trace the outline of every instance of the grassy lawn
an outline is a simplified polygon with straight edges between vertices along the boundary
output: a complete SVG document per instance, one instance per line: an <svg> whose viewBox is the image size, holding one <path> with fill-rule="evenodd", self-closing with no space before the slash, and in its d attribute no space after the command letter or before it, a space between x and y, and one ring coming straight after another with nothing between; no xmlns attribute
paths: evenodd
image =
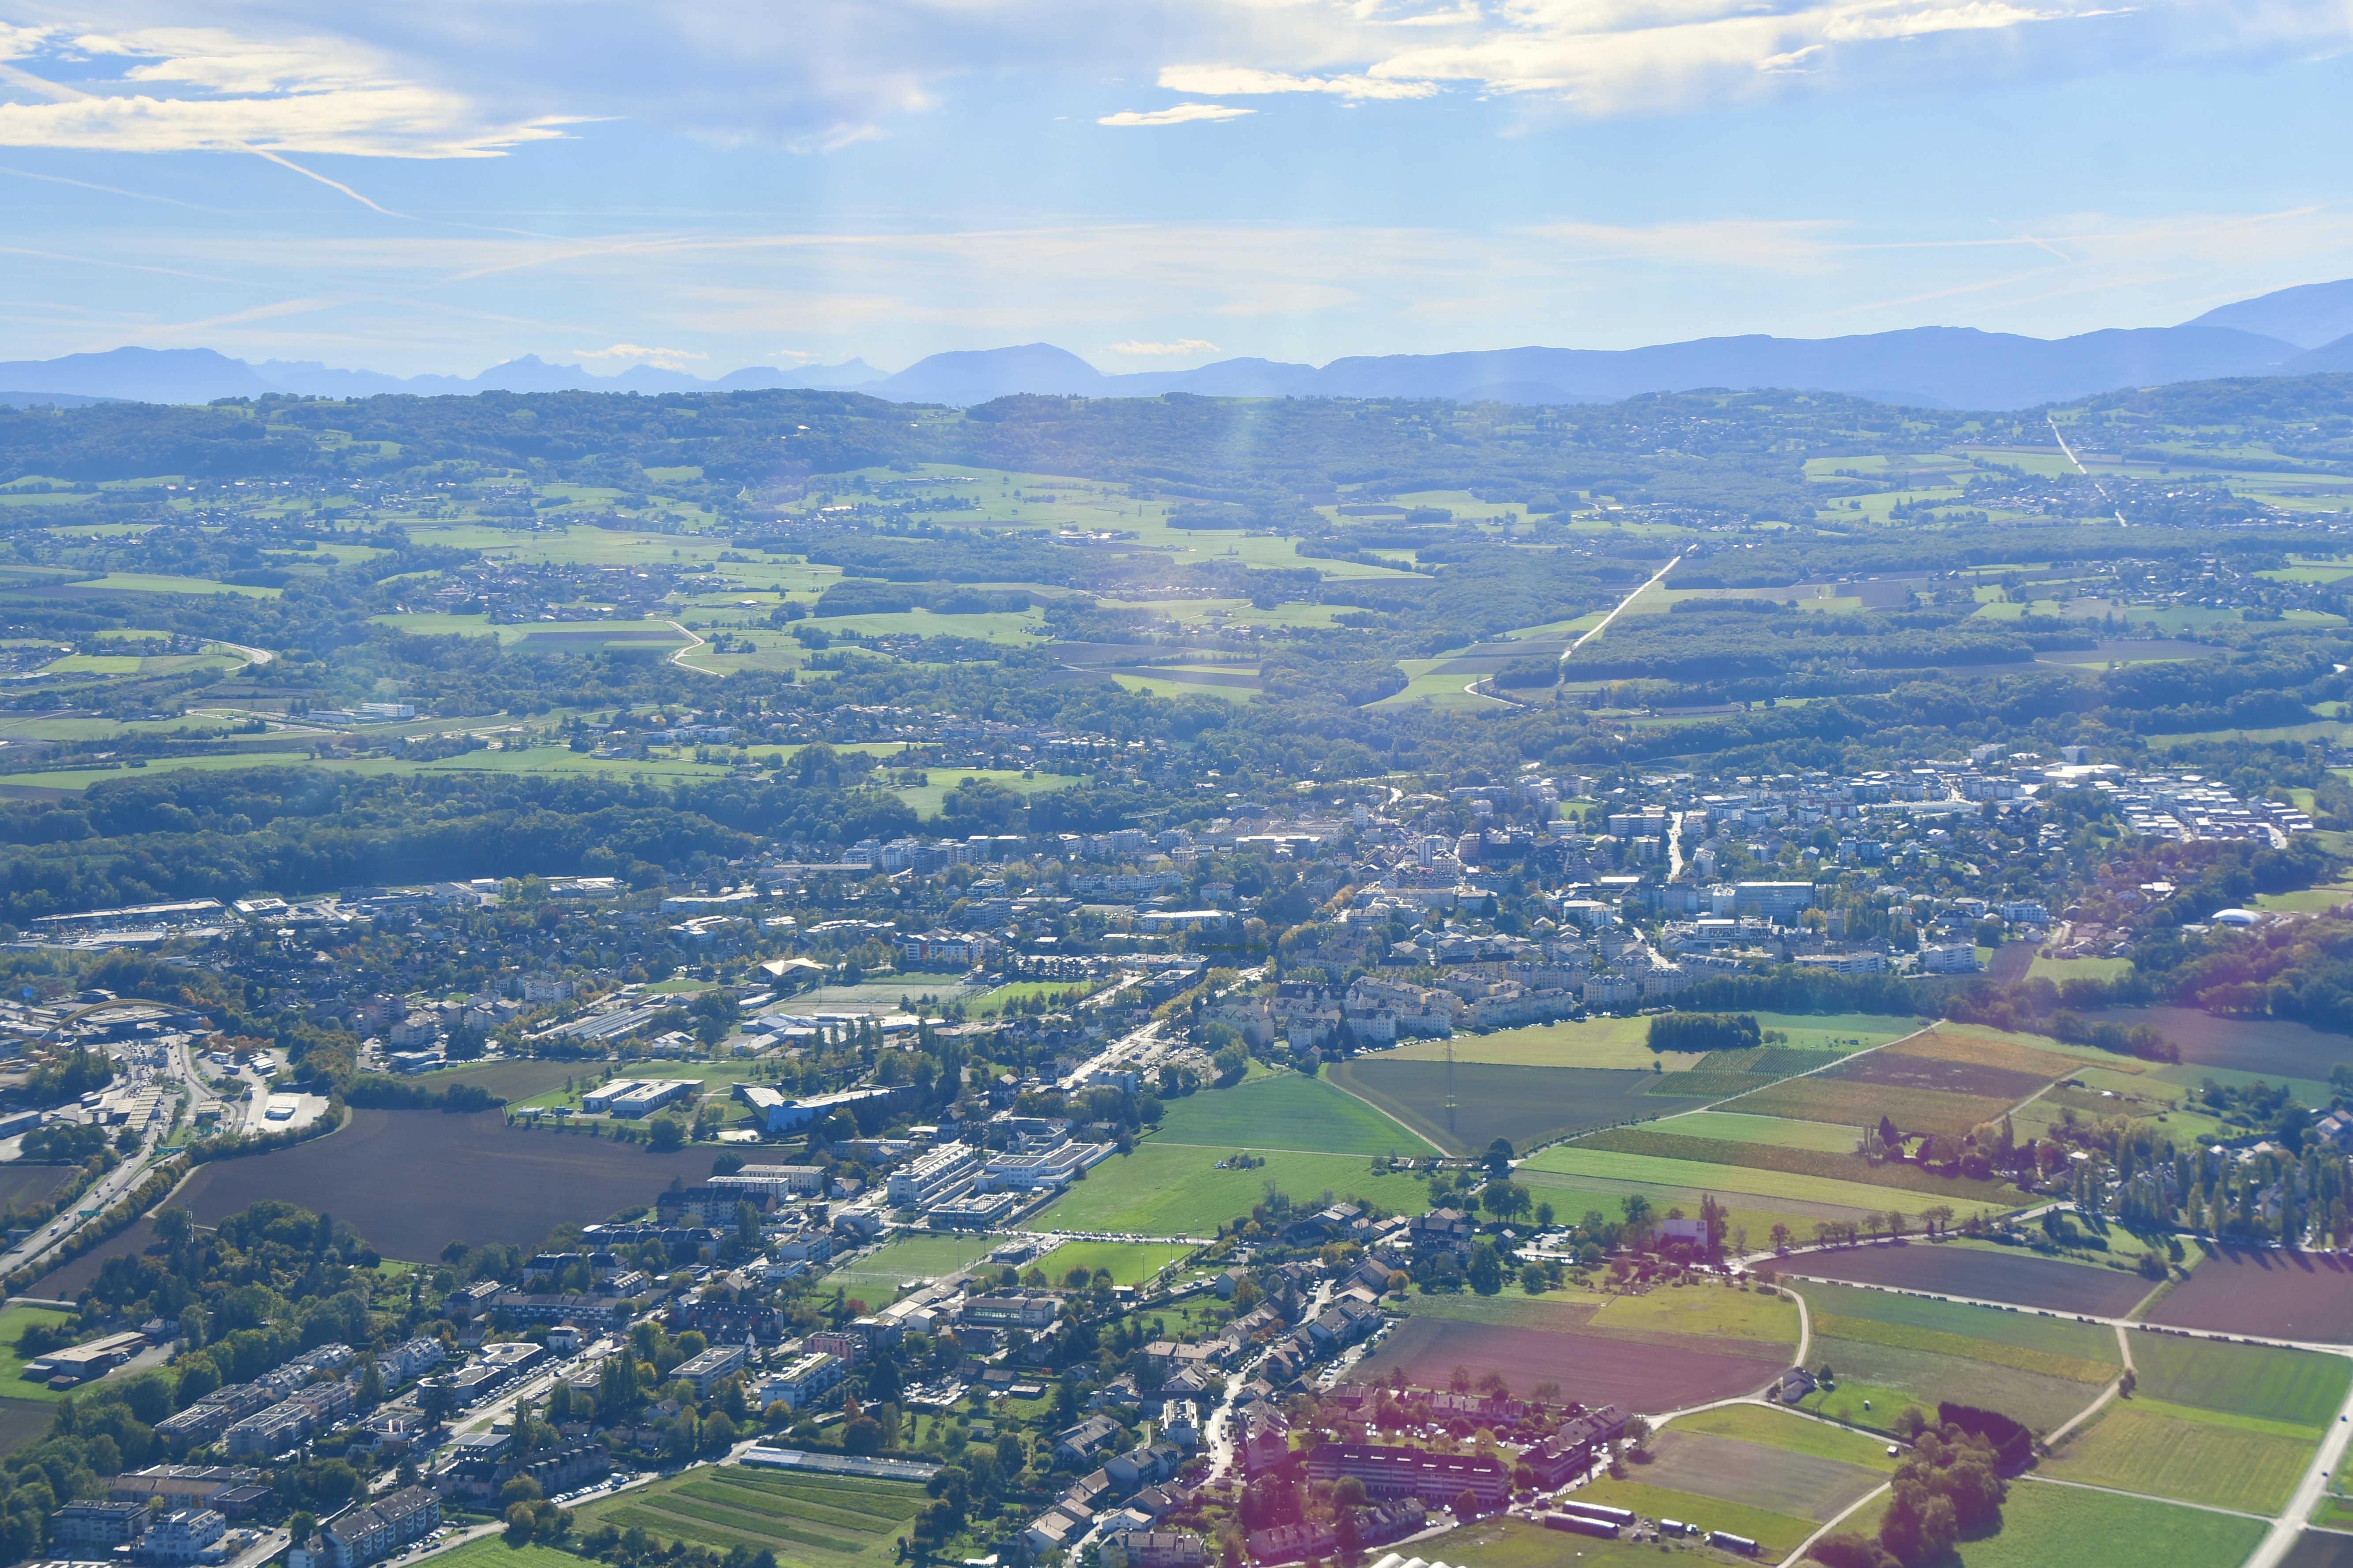
<svg viewBox="0 0 2353 1568"><path fill-rule="evenodd" d="M1072 1268L1082 1267L1091 1271L1108 1269L1114 1284L1139 1285L1157 1275L1163 1268L1191 1256L1193 1248L1180 1244L1099 1242L1069 1242L1049 1253L1038 1264L1050 1283L1059 1284Z"/></svg>
<svg viewBox="0 0 2353 1568"><path fill-rule="evenodd" d="M1229 1151L1243 1149L1289 1150L1314 1153L1428 1155L1437 1151L1426 1140L1320 1078L1284 1073L1221 1089L1206 1089L1165 1103L1166 1116L1154 1140Z"/></svg>
<svg viewBox="0 0 2353 1568"><path fill-rule="evenodd" d="M2056 1486L2033 1484L2031 1479L2010 1485L1997 1533L1961 1543L1957 1552L1964 1568L2047 1568L2055 1563L2073 1568L2139 1568L2157 1555L2170 1568L2233 1568L2245 1560L2265 1530L2262 1523L2158 1502ZM2152 1552L2152 1543L2162 1541L2161 1552Z"/></svg>
<svg viewBox="0 0 2353 1568"><path fill-rule="evenodd" d="M624 1530L639 1526L663 1542L687 1542L724 1553L737 1546L775 1552L781 1561L825 1565L890 1561L909 1521L926 1500L922 1487L908 1483L753 1469L725 1465L695 1468L579 1510L582 1524L589 1531L608 1521Z"/></svg>
<svg viewBox="0 0 2353 1568"><path fill-rule="evenodd" d="M2248 1429L2245 1421L2227 1426L2196 1417L2197 1413L2137 1399L2113 1404L2088 1426L2073 1434L2045 1470L2052 1479L2084 1482L2147 1495L2173 1498L2249 1512L2271 1514L2285 1504L2312 1454L2310 1440Z"/></svg>
<svg viewBox="0 0 2353 1568"><path fill-rule="evenodd" d="M17 1306L0 1311L0 1395L26 1400L54 1401L60 1397L47 1387L46 1382L23 1376L26 1358L18 1352L17 1341L26 1328L36 1325L55 1326L69 1321L69 1315L38 1308Z"/></svg>
<svg viewBox="0 0 2353 1568"><path fill-rule="evenodd" d="M578 1568L581 1559L567 1552L536 1543L518 1548L508 1546L501 1537L471 1542L433 1558L437 1568Z"/></svg>
<svg viewBox="0 0 2353 1568"><path fill-rule="evenodd" d="M213 595L236 595L256 598L276 598L281 594L280 588L231 584L208 579L172 575L117 573L74 584L77 589Z"/></svg>
<svg viewBox="0 0 2353 1568"><path fill-rule="evenodd" d="M1258 1156L1264 1165L1248 1169L1216 1169L1231 1151L1153 1141L1141 1144L1133 1154L1107 1160L1029 1223L1027 1228L1071 1231L1111 1231L1149 1236L1211 1237L1219 1226L1249 1215L1270 1184L1312 1211L1326 1190L1336 1198L1362 1197L1390 1212L1417 1213L1427 1207L1427 1188L1409 1175L1374 1173L1361 1156L1274 1152Z"/></svg>
<svg viewBox="0 0 2353 1568"><path fill-rule="evenodd" d="M1073 775L1042 774L1024 779L1021 770L981 770L957 771L943 769L925 774L933 779L931 784L895 786L892 792L915 810L920 819L932 819L939 816L944 797L964 779L976 778L992 782L1025 796L1064 789L1079 782Z"/></svg>
<svg viewBox="0 0 2353 1568"><path fill-rule="evenodd" d="M2131 959L2090 957L2068 959L2047 958L2038 955L2029 966L2028 979L2047 978L2057 984L2076 978L2113 980L2132 971ZM2353 889L2348 889L2348 896L2353 896Z"/></svg>
<svg viewBox="0 0 2353 1568"><path fill-rule="evenodd" d="M967 1011L976 1016L989 1016L1000 1013L1011 1003L1046 997L1048 1006L1062 1006L1091 994L1096 987L1091 982L1036 981L1017 981L1000 986L971 1000L967 1005Z"/></svg>

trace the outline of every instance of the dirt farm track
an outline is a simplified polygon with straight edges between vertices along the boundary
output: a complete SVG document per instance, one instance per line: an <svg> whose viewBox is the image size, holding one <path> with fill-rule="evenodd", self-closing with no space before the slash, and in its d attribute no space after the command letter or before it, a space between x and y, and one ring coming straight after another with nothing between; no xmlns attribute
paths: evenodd
<svg viewBox="0 0 2353 1568"><path fill-rule="evenodd" d="M210 1225L257 1202L276 1197L349 1222L386 1257L416 1261L433 1259L450 1240L535 1246L560 1222L600 1222L623 1208L651 1203L676 1176L694 1184L711 1174L713 1150L707 1146L664 1154L588 1136L508 1128L498 1110L467 1114L363 1109L338 1132L290 1150L216 1162L200 1168L177 1194L199 1224Z"/></svg>

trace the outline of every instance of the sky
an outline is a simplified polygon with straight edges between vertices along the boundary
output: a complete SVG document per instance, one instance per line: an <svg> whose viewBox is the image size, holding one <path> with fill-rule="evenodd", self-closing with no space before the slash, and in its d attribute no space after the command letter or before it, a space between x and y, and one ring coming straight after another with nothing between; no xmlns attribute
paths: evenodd
<svg viewBox="0 0 2353 1568"><path fill-rule="evenodd" d="M1244 355L1320 364L1340 356L1542 345L1607 349L1741 332L1817 338L1935 324L2044 336L2181 321L2224 301L2353 273L2353 0L849 0L626 4L617 0L44 5L0 4L0 361L143 344L410 374L470 374L525 353L614 374L639 363L701 374L863 360L888 372L934 352L1050 341L1111 372L1179 368Z"/></svg>

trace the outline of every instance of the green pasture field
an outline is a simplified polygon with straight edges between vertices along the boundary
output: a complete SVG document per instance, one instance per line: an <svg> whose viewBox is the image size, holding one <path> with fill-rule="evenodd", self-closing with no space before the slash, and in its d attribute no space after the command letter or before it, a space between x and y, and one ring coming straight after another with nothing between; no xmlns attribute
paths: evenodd
<svg viewBox="0 0 2353 1568"><path fill-rule="evenodd" d="M1257 689L1222 684L1204 684L1187 681L1176 676L1141 676L1127 672L1117 672L1111 677L1115 684L1126 690L1170 700L1189 696L1204 696L1238 703L1248 702L1261 694Z"/></svg>
<svg viewBox="0 0 2353 1568"><path fill-rule="evenodd" d="M979 1265L997 1243L985 1236L899 1232L873 1252L844 1263L826 1275L826 1283L868 1300L871 1308L886 1305L894 1299L901 1284L951 1276Z"/></svg>
<svg viewBox="0 0 2353 1568"><path fill-rule="evenodd" d="M1483 677L1469 672L1436 668L1452 662L1451 658L1435 660L1398 660L1398 668L1409 678L1406 688L1366 706L1377 709L1426 704L1436 709L1469 711L1505 711L1512 706L1499 700L1481 696L1464 689Z"/></svg>
<svg viewBox="0 0 2353 1568"><path fill-rule="evenodd" d="M1708 1434L1886 1473L1894 1472L1898 1461L1885 1454L1885 1444L1841 1427L1803 1418L1778 1408L1741 1402L1676 1417L1667 1429Z"/></svg>
<svg viewBox="0 0 2353 1568"><path fill-rule="evenodd" d="M1647 1047L1648 1018L1596 1017L1581 1021L1559 1021L1473 1035L1459 1035L1451 1041L1418 1040L1378 1054L1390 1059L1445 1059L1450 1052L1456 1062L1532 1067L1562 1067L1646 1071L1660 1064L1670 1073L1688 1067L1697 1059L1696 1053L1654 1053Z"/></svg>
<svg viewBox="0 0 2353 1568"><path fill-rule="evenodd" d="M1423 1156L1437 1152L1434 1144L1320 1078L1284 1073L1221 1089L1202 1089L1190 1095L1164 1102L1165 1118L1154 1137L1156 1142L1219 1149L1286 1150L1311 1153Z"/></svg>
<svg viewBox="0 0 2353 1568"><path fill-rule="evenodd" d="M2265 1346L2228 1343L2187 1336L2137 1332L2131 1341L2139 1396L2225 1415L2255 1417L2309 1429L2316 1437L2334 1422L2353 1382L2353 1365L2343 1357Z"/></svg>
<svg viewBox="0 0 2353 1568"><path fill-rule="evenodd" d="M71 1315L40 1308L16 1306L0 1312L0 1397L53 1403L62 1396L49 1389L45 1380L26 1378L23 1372L27 1359L18 1352L17 1341L26 1329L37 1324L55 1328L71 1321Z"/></svg>
<svg viewBox="0 0 2353 1568"><path fill-rule="evenodd" d="M1815 1312L1813 1331L1827 1339L1920 1352L2008 1367L2037 1375L2098 1386L2108 1383L2121 1368L2121 1363L2072 1355L1920 1325Z"/></svg>
<svg viewBox="0 0 2353 1568"><path fill-rule="evenodd" d="M940 815L945 796L965 779L976 779L997 784L1025 797L1065 789L1080 782L1075 776L1045 773L1025 778L1021 770L949 770L925 771L933 782L927 784L892 786L892 792L913 808L921 819L934 819Z"/></svg>
<svg viewBox="0 0 2353 1568"><path fill-rule="evenodd" d="M1810 1175L1583 1148L1570 1143L1544 1150L1525 1163L1525 1168L1578 1177L1599 1177L1715 1193L1736 1194L1829 1205L1863 1213L1897 1208L1910 1215L1938 1202L1935 1195ZM2007 1189L1989 1188L1989 1210L2004 1210L2016 1205L1989 1195Z"/></svg>
<svg viewBox="0 0 2353 1568"><path fill-rule="evenodd" d="M408 534L415 542L446 544L524 563L593 565L632 565L654 561L708 569L722 569L718 555L734 547L729 541L682 535L608 530L583 524L560 524L531 530L514 530L471 524L425 521L407 524Z"/></svg>
<svg viewBox="0 0 2353 1568"><path fill-rule="evenodd" d="M1635 1183L1611 1184L1609 1190L1600 1190L1600 1184L1545 1173L1530 1173L1524 1169L1515 1177L1529 1188L1536 1202L1553 1205L1556 1224L1576 1225L1590 1211L1613 1220L1621 1217L1623 1198L1638 1191L1650 1202L1652 1213L1662 1216L1676 1208L1687 1218L1697 1213L1703 1195L1715 1196L1725 1215L1727 1246L1735 1246L1739 1232L1746 1231L1747 1247L1751 1251L1767 1248L1773 1225L1785 1224L1795 1237L1810 1238L1812 1226L1818 1220L1859 1220L1869 1211L1816 1205L1820 1211L1802 1213L1788 1208L1760 1208L1695 1190Z"/></svg>
<svg viewBox="0 0 2353 1568"><path fill-rule="evenodd" d="M2266 1529L2263 1523L2164 1502L2035 1482L2031 1476L2010 1485L1996 1533L1959 1543L1957 1553L1964 1568L2142 1568L2158 1555L2168 1568L2236 1568L2250 1554ZM2152 1553L2151 1543L2160 1542L2162 1552Z"/></svg>
<svg viewBox="0 0 2353 1568"><path fill-rule="evenodd" d="M1033 611L999 611L952 614L916 609L911 611L829 616L812 623L831 633L853 630L864 637L911 636L922 637L959 637L1009 647L1031 647L1048 639ZM775 635L785 638L789 635L780 630Z"/></svg>
<svg viewBox="0 0 2353 1568"><path fill-rule="evenodd" d="M1670 1117L1658 1123L1651 1131L1681 1136L1775 1145L1833 1154L1853 1154L1861 1140L1860 1128L1729 1111L1707 1110Z"/></svg>
<svg viewBox="0 0 2353 1568"><path fill-rule="evenodd" d="M2286 1504L2311 1458L2312 1442L2197 1419L2180 1419L2137 1401L2114 1402L2087 1426L2072 1434L2043 1470L2053 1479L2076 1480L2127 1491L2269 1515Z"/></svg>
<svg viewBox="0 0 2353 1568"><path fill-rule="evenodd" d="M2076 978L2112 980L2131 971L2133 963L2129 958L2108 958L2090 957L2068 959L2049 958L2038 955L2029 967L2028 979L2046 978L2059 984ZM2353 889L2348 889L2348 896L2353 896Z"/></svg>
<svg viewBox="0 0 2353 1568"><path fill-rule="evenodd" d="M2353 899L2353 886L2335 885L2279 893L2253 895L2253 907L2264 910L2300 913L2322 913Z"/></svg>
<svg viewBox="0 0 2353 1568"><path fill-rule="evenodd" d="M1816 1521L1693 1493L1648 1485L1637 1479L1620 1480L1604 1478L1579 1489L1576 1495L1580 1501L1630 1510L1647 1519L1671 1518L1700 1526L1704 1531L1723 1530L1757 1541L1763 1552L1778 1559L1793 1551L1816 1531ZM1641 1475L1641 1467L1631 1467L1630 1476ZM1556 1538L1565 1544L1576 1539L1566 1535Z"/></svg>
<svg viewBox="0 0 2353 1568"><path fill-rule="evenodd" d="M636 1489L584 1506L578 1513L588 1531L610 1521L620 1528L641 1527L665 1542L686 1542L724 1553L736 1546L776 1552L781 1560L822 1565L892 1562L908 1522L927 1500L923 1487L909 1483L718 1466L693 1468Z"/></svg>
<svg viewBox="0 0 2353 1568"><path fill-rule="evenodd" d="M1140 1285L1158 1276L1164 1268L1179 1263L1191 1256L1194 1248L1179 1244L1078 1241L1062 1244L1038 1260L1036 1266L1044 1272L1050 1283L1058 1286L1072 1268L1084 1266L1090 1272L1108 1268L1115 1285Z"/></svg>
<svg viewBox="0 0 2353 1568"><path fill-rule="evenodd" d="M1124 1232L1147 1236L1211 1237L1219 1226L1248 1215L1270 1183L1312 1212L1325 1190L1337 1198L1359 1197L1392 1213L1421 1213L1428 1205L1427 1189L1411 1175L1373 1173L1363 1156L1274 1152L1257 1155L1265 1164L1247 1170L1218 1170L1218 1163L1234 1152L1155 1141L1142 1142L1131 1155L1114 1156L1097 1166L1023 1227L1039 1230Z"/></svg>
<svg viewBox="0 0 2353 1568"><path fill-rule="evenodd" d="M1905 1405L1915 1405L1933 1417L1940 1400L2000 1410L2039 1432L2049 1432L2080 1413L2098 1395L2099 1386L2021 1370L1987 1359L1985 1350L1967 1357L1827 1335L1817 1321L1808 1357L1809 1367L1831 1366L1836 1387L1804 1396L1799 1407L1883 1431Z"/></svg>
<svg viewBox="0 0 2353 1568"><path fill-rule="evenodd" d="M277 598L283 592L280 588L225 584L212 579L162 574L115 573L73 584L79 589L134 593L176 594L204 595L235 595L256 598Z"/></svg>
<svg viewBox="0 0 2353 1568"><path fill-rule="evenodd" d="M2093 1381L2104 1382L2122 1368L2115 1330L2070 1319L1957 1303L1885 1290L1875 1290L1800 1280L1789 1285L1805 1297L1819 1326L1824 1317L1834 1317L1858 1325L1868 1322L1985 1346L2008 1347L2100 1368ZM1915 1348L1937 1349L1946 1347L1924 1342Z"/></svg>

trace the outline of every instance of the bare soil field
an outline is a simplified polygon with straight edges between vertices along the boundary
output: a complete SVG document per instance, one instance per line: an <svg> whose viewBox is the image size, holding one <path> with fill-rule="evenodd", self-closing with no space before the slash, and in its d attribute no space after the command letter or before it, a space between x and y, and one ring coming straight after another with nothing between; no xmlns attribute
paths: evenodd
<svg viewBox="0 0 2353 1568"><path fill-rule="evenodd" d="M1823 1079L1948 1093L1981 1099L2015 1101L2036 1092L2051 1082L2050 1077L1989 1063L1884 1049L1826 1070Z"/></svg>
<svg viewBox="0 0 2353 1568"><path fill-rule="evenodd" d="M42 1275L28 1294L57 1300L71 1300L94 1281L105 1264L113 1258L136 1255L160 1244L151 1220L142 1218L112 1238L47 1274Z"/></svg>
<svg viewBox="0 0 2353 1568"><path fill-rule="evenodd" d="M2113 1317L2123 1315L2152 1289L2149 1280L2115 1270L1971 1247L1911 1243L1801 1255L1776 1267L1783 1271L1820 1279L1967 1297L2056 1311Z"/></svg>
<svg viewBox="0 0 2353 1568"><path fill-rule="evenodd" d="M2158 1028L2179 1049L2183 1064L2327 1081L2334 1065L2353 1058L2353 1038L2313 1030L2303 1024L2281 1020L2224 1018L2187 1007L2157 1007L2146 1009L2113 1009L2101 1015L2103 1020L2126 1026L2146 1023Z"/></svg>
<svg viewBox="0 0 2353 1568"><path fill-rule="evenodd" d="M1357 1381L1385 1380L1391 1366L1403 1366L1409 1383L1442 1389L1458 1363L1476 1376L1489 1370L1500 1373L1515 1392L1549 1381L1559 1382L1565 1396L1592 1406L1614 1401L1634 1410L1658 1412L1757 1392L1786 1363L1788 1347L1727 1339L1711 1342L1683 1336L1683 1347L1628 1342L1622 1339L1507 1327L1432 1317L1414 1317L1398 1325L1375 1354L1359 1363L1351 1376Z"/></svg>
<svg viewBox="0 0 2353 1568"><path fill-rule="evenodd" d="M58 1414L57 1405L45 1401L0 1398L0 1456L38 1440L47 1434Z"/></svg>
<svg viewBox="0 0 2353 1568"><path fill-rule="evenodd" d="M2283 1561L2283 1568L2353 1568L2353 1536L2324 1531L2307 1530L2298 1535Z"/></svg>
<svg viewBox="0 0 2353 1568"><path fill-rule="evenodd" d="M629 1206L651 1203L675 1176L691 1184L709 1177L713 1154L708 1147L663 1154L599 1138L508 1128L497 1110L460 1115L437 1111L359 1110L344 1130L293 1149L207 1163L182 1188L177 1201L205 1226L265 1199L283 1199L349 1222L385 1256L414 1261L432 1260L451 1239L535 1246L563 1221L595 1222Z"/></svg>
<svg viewBox="0 0 2353 1568"><path fill-rule="evenodd" d="M2353 1343L2353 1259L2340 1255L2291 1254L2274 1250L2226 1248L2200 1261L2187 1280L2178 1285L2150 1310L2146 1320L2153 1324L2319 1342Z"/></svg>
<svg viewBox="0 0 2353 1568"><path fill-rule="evenodd" d="M1657 1075L1631 1070L1505 1066L1459 1062L1452 1068L1457 1108L1451 1121L1445 1110L1446 1063L1377 1056L1337 1064L1327 1070L1330 1081L1402 1121L1440 1148L1452 1152L1483 1149L1497 1136L1523 1150L1579 1131L1659 1114L1659 1105L1643 1098Z"/></svg>
<svg viewBox="0 0 2353 1568"><path fill-rule="evenodd" d="M32 1164L17 1162L0 1166L0 1203L9 1205L28 1205L47 1199L69 1174L72 1168L61 1165Z"/></svg>

